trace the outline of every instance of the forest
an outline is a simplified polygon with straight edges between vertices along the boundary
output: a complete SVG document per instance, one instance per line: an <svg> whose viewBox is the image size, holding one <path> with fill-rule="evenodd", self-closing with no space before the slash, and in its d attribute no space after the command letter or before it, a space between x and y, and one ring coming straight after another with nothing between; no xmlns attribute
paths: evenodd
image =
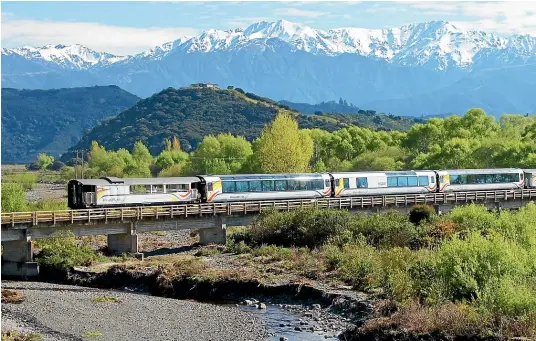
<svg viewBox="0 0 536 341"><path fill-rule="evenodd" d="M130 151L123 148L116 150L107 150L96 142L92 141L86 162L77 164L79 168L84 167L85 177L115 176L124 177L176 176L196 174L220 174L345 171L428 169L470 168L492 168L511 167L536 168L536 116L504 115L498 120L475 107L461 116L453 116L446 118L432 118L424 123L417 123L407 131L375 131L367 128L352 126L330 132L319 129L299 129L297 121L293 115L284 112L277 115L271 123L265 125L259 137L250 143L246 138L226 133L205 136L195 151L188 153L182 150L179 137L171 136L163 141L165 149L157 155L152 155L147 147L139 140ZM61 170L67 178L74 176L73 166L67 166Z"/></svg>

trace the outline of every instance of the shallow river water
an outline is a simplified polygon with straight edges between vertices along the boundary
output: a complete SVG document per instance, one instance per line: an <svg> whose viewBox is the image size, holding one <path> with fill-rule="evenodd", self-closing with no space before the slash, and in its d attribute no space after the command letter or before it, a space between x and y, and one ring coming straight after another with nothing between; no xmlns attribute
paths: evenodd
<svg viewBox="0 0 536 341"><path fill-rule="evenodd" d="M274 335L267 340L274 341L279 341L281 337L285 337L290 341L309 341L326 340L330 341L339 340L335 337L325 337L325 333L316 331L314 332L307 330L312 324L300 325L300 320L304 320L302 316L293 313L281 308L277 305L268 304L266 309L259 309L252 307L241 306L240 309L250 311L256 314L263 320L267 327L268 332ZM295 326L300 326L305 330L299 331L295 330Z"/></svg>

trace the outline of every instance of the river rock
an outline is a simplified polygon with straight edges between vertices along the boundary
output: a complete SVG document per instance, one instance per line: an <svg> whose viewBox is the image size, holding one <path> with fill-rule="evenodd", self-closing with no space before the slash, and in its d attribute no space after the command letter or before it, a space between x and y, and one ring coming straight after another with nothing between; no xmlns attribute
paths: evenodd
<svg viewBox="0 0 536 341"><path fill-rule="evenodd" d="M261 303L257 305L257 308L260 309L266 309L266 305L263 303Z"/></svg>
<svg viewBox="0 0 536 341"><path fill-rule="evenodd" d="M280 337L280 339L278 340L282 341L286 341L289 339L285 337Z"/></svg>
<svg viewBox="0 0 536 341"><path fill-rule="evenodd" d="M321 309L321 305L319 304L314 304L313 303L312 308L316 310L320 310Z"/></svg>

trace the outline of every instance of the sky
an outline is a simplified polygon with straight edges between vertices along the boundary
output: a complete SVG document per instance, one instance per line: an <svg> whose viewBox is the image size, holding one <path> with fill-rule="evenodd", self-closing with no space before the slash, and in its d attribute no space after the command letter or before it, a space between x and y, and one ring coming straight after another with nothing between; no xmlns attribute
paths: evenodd
<svg viewBox="0 0 536 341"><path fill-rule="evenodd" d="M375 1L302 2L264 1L232 2L214 1L210 2L162 1L55 1L1 1L1 47L40 46L51 44L81 44L98 51L122 55L138 53L164 43L186 36L193 36L211 28L224 30L236 28L244 28L253 23L261 21L274 21L283 19L323 30L344 27L356 27L374 29L392 28L406 24L436 20L448 21L460 26L491 32L505 36L528 33L536 36L536 1L518 2L481 1L475 2L457 2L453 1L435 2L428 1L414 2L407 1L393 2Z"/></svg>

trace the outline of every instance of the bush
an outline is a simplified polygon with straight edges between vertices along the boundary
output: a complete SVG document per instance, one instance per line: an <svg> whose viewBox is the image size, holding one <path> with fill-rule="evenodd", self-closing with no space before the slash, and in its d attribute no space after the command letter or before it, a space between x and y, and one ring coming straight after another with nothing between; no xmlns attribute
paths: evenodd
<svg viewBox="0 0 536 341"><path fill-rule="evenodd" d="M58 160L56 160L47 168L50 170L56 171L60 171L62 168L66 166L65 163L62 162Z"/></svg>
<svg viewBox="0 0 536 341"><path fill-rule="evenodd" d="M421 221L424 220L429 221L431 217L435 212L433 207L429 205L416 205L411 208L409 216L410 223L411 222L416 225L420 225Z"/></svg>
<svg viewBox="0 0 536 341"><path fill-rule="evenodd" d="M409 220L407 215L394 211L390 211L382 214L375 214L368 216L363 214L355 216L352 223L354 233L358 233L363 235L369 244L378 247L402 247L409 246L416 243L419 234L415 226Z"/></svg>
<svg viewBox="0 0 536 341"><path fill-rule="evenodd" d="M2 212L18 212L27 210L27 206L26 195L24 189L22 185L17 183L3 183L1 190L1 202Z"/></svg>
<svg viewBox="0 0 536 341"><path fill-rule="evenodd" d="M256 218L249 232L252 243L257 245L266 244L270 244L290 247L291 246L300 247L304 246L314 248L323 245L328 239L340 234L351 228L351 216L347 211L333 210L323 210L306 208L288 212L271 211L264 213Z"/></svg>
<svg viewBox="0 0 536 341"><path fill-rule="evenodd" d="M36 243L41 250L36 259L39 264L54 267L60 269L66 269L75 266L87 266L92 264L97 261L98 257L96 253L87 245L79 243L72 232L65 231L61 231L46 239L37 240Z"/></svg>

